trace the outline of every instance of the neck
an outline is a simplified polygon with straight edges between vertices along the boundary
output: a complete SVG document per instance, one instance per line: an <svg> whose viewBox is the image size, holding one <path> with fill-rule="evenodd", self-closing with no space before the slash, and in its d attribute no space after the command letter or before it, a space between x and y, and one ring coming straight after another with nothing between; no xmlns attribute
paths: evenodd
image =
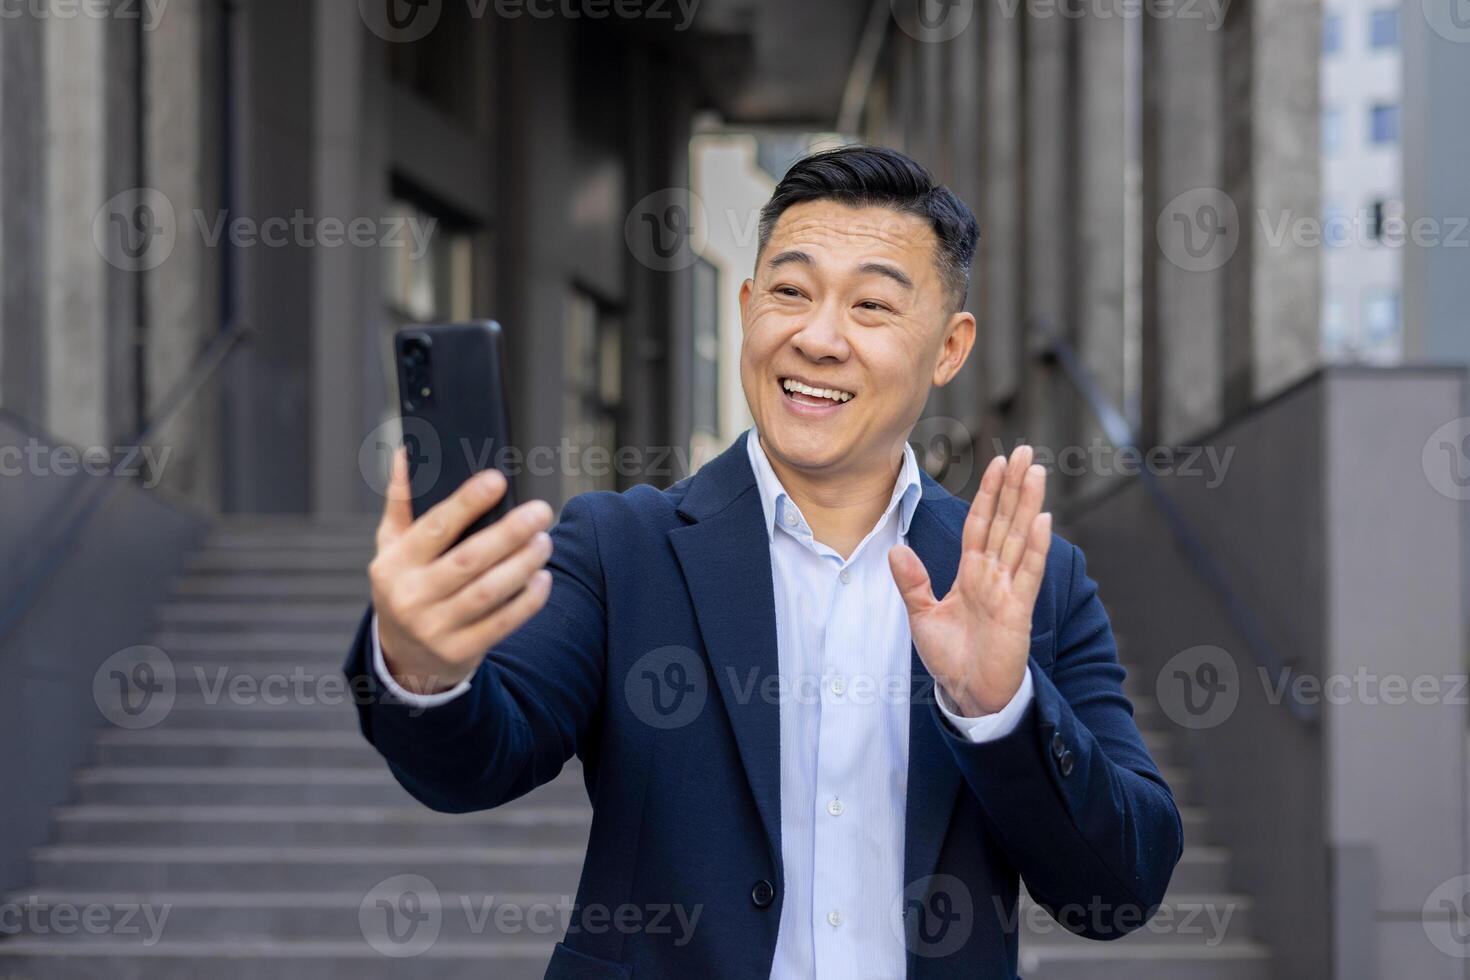
<svg viewBox="0 0 1470 980"><path fill-rule="evenodd" d="M814 538L846 559L873 528L887 507L903 463L902 447L897 455L873 465L861 466L816 475L788 466L769 451L762 440L760 445L782 486L798 507L811 528Z"/></svg>

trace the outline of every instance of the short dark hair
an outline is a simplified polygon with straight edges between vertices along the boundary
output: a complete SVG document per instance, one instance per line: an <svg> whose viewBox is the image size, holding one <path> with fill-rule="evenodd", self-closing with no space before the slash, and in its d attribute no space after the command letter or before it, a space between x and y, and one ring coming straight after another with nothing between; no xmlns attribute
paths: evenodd
<svg viewBox="0 0 1470 980"><path fill-rule="evenodd" d="M759 250L763 252L781 215L794 204L830 198L854 207L881 206L928 220L937 237L939 270L957 311L964 305L970 283L971 266L979 236L978 223L968 206L948 188L939 184L921 164L898 151L875 145L850 145L813 154L798 161L788 170L761 211L759 226Z"/></svg>

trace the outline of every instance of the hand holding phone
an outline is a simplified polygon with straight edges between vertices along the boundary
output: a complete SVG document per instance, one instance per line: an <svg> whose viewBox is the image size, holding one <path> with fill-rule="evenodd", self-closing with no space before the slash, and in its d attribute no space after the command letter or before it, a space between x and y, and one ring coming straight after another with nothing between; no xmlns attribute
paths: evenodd
<svg viewBox="0 0 1470 980"><path fill-rule="evenodd" d="M502 501L507 485L504 475L492 468L479 473L417 519L413 515L406 452L395 453L392 477L377 535L377 552L368 569L383 656L395 680L410 692L428 694L448 690L473 674L489 650L538 612L550 596L551 575L544 567L553 550L548 532L554 514L546 501L534 500L518 506L488 526L463 538L464 533Z"/></svg>
<svg viewBox="0 0 1470 980"><path fill-rule="evenodd" d="M471 323L415 326L397 332L395 348L405 448L397 454L370 575L381 649L396 682L418 694L447 690L473 673L487 652L540 609L549 595L550 574L542 568L551 555L551 507L540 500L516 508L508 476L494 468L509 445L510 431L501 327L491 320Z"/></svg>

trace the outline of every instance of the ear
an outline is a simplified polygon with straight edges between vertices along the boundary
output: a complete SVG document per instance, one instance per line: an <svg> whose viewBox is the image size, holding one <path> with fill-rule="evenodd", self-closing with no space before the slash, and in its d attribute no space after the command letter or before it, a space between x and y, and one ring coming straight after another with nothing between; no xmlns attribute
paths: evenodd
<svg viewBox="0 0 1470 980"><path fill-rule="evenodd" d="M944 337L939 357L932 378L933 386L940 387L946 385L958 372L967 359L974 344L976 332L976 323L973 315L965 310L952 315L946 324Z"/></svg>
<svg viewBox="0 0 1470 980"><path fill-rule="evenodd" d="M750 299L753 292L753 279L748 278L743 281L739 294L739 304L740 308L742 332L744 332L745 326L748 321L748 308Z"/></svg>

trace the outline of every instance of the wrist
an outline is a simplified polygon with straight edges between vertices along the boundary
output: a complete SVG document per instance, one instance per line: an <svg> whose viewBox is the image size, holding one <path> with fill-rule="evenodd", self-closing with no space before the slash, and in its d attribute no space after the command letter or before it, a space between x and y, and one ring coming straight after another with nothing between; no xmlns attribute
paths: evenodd
<svg viewBox="0 0 1470 980"><path fill-rule="evenodd" d="M447 676L442 670L436 668L424 669L421 665L407 664L395 658L388 645L379 641L383 657L383 663L395 683L411 694L430 696L446 692L458 685L464 679Z"/></svg>

